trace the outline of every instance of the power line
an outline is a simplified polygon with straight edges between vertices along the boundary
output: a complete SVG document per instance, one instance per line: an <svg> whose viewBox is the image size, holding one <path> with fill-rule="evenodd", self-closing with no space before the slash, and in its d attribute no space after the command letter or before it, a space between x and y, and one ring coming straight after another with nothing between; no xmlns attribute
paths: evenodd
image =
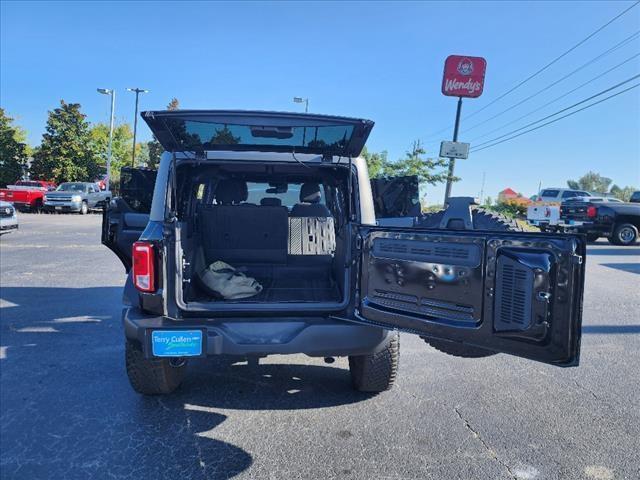
<svg viewBox="0 0 640 480"><path fill-rule="evenodd" d="M474 115L482 111L514 91L518 88L544 71L548 68L583 44L616 20L624 15L629 11L640 3L640 0L635 3L610 20L582 40L547 64L509 90L480 109L468 116L467 119Z"/></svg>
<svg viewBox="0 0 640 480"><path fill-rule="evenodd" d="M631 90L640 86L640 83L638 83L626 89L611 95L600 100L575 111L574 111L531 129L520 133L516 135L486 146L473 151L475 152L490 148L500 144L511 140L544 127L585 110Z"/></svg>
<svg viewBox="0 0 640 480"><path fill-rule="evenodd" d="M599 92L589 97L549 115L507 133L477 145L473 148L478 148L510 135L524 129L541 122L589 101L593 99L617 88L639 77L640 77L640 73L613 86Z"/></svg>
<svg viewBox="0 0 640 480"><path fill-rule="evenodd" d="M591 83L636 58L640 56L640 52L635 54L622 62L614 66L567 92L559 96L537 108L515 119L481 135L470 140L471 144L476 140L486 137L492 134L525 118L564 98L585 86Z"/></svg>
<svg viewBox="0 0 640 480"><path fill-rule="evenodd" d="M485 124L490 121L510 111L531 99L548 90L554 86L570 77L598 60L608 55L631 41L636 37L640 35L640 31L638 31L617 44L585 63L579 67L543 88L523 99L511 106L503 110L483 121L475 124L464 130L465 133Z"/></svg>
<svg viewBox="0 0 640 480"><path fill-rule="evenodd" d="M593 37L608 26L640 3L640 0L639 0L597 29L589 35L569 49L523 80L509 90L486 105L465 118L468 119L484 110L511 93L547 69ZM432 137L447 130L450 127L446 127L433 134L428 136L427 139Z"/></svg>

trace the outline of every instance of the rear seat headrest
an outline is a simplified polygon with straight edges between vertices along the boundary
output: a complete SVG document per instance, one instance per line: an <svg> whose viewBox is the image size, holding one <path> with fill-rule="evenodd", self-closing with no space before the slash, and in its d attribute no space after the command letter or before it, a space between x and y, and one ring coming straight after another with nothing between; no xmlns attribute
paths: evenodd
<svg viewBox="0 0 640 480"><path fill-rule="evenodd" d="M272 197L265 197L260 200L260 205L263 206L280 206L283 204L282 203L281 199Z"/></svg>
<svg viewBox="0 0 640 480"><path fill-rule="evenodd" d="M309 182L302 184L300 191L300 201L306 203L313 203L311 204L319 203L321 199L321 193L319 184L316 183Z"/></svg>
<svg viewBox="0 0 640 480"><path fill-rule="evenodd" d="M248 196L248 190L247 183L241 180L235 179L224 179L219 182L216 188L215 195L216 202L226 205L239 203L247 200Z"/></svg>

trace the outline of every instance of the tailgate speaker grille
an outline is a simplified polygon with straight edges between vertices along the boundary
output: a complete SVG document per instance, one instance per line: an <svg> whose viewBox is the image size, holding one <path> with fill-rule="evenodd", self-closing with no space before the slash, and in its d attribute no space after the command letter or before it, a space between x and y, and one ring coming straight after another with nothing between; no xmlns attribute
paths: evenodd
<svg viewBox="0 0 640 480"><path fill-rule="evenodd" d="M511 331L526 330L530 328L532 320L533 275L533 271L516 260L504 255L500 255L497 260L497 267L494 312L494 327L496 331Z"/></svg>
<svg viewBox="0 0 640 480"><path fill-rule="evenodd" d="M475 267L480 264L480 248L476 245L453 242L438 242L415 240L389 239L375 239L373 245L373 256L380 258L386 258L452 265Z"/></svg>

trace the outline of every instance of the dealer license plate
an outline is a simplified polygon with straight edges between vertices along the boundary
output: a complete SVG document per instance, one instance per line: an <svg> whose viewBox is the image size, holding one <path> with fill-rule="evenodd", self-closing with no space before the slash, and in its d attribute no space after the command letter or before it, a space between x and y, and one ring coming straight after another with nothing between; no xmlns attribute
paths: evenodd
<svg viewBox="0 0 640 480"><path fill-rule="evenodd" d="M203 334L201 330L178 330L162 331L152 331L151 339L153 356L160 357L174 357L197 356L202 355Z"/></svg>

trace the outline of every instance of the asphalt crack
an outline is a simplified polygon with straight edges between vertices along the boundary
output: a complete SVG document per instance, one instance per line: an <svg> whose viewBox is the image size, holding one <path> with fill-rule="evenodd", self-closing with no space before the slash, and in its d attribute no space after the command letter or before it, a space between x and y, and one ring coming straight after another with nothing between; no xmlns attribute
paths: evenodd
<svg viewBox="0 0 640 480"><path fill-rule="evenodd" d="M202 449L200 445L198 436L197 432L193 431L190 416L188 410L184 410L185 415L187 432L194 436L194 445L196 449L197 458L199 466L206 479L207 466L205 462L204 462Z"/></svg>
<svg viewBox="0 0 640 480"><path fill-rule="evenodd" d="M478 430L476 430L462 414L458 408L459 407L454 407L454 410L458 416L463 422L466 429L471 433L473 437L479 441L488 454L490 458L497 462L501 466L505 469L510 477L515 480L518 480L519 477L514 473L508 464L500 459L495 451L484 439L480 434Z"/></svg>
<svg viewBox="0 0 640 480"><path fill-rule="evenodd" d="M585 391L589 393L594 397L592 398L599 400L599 397L590 389L589 388L582 385L574 379L573 381L576 386L580 389Z"/></svg>

